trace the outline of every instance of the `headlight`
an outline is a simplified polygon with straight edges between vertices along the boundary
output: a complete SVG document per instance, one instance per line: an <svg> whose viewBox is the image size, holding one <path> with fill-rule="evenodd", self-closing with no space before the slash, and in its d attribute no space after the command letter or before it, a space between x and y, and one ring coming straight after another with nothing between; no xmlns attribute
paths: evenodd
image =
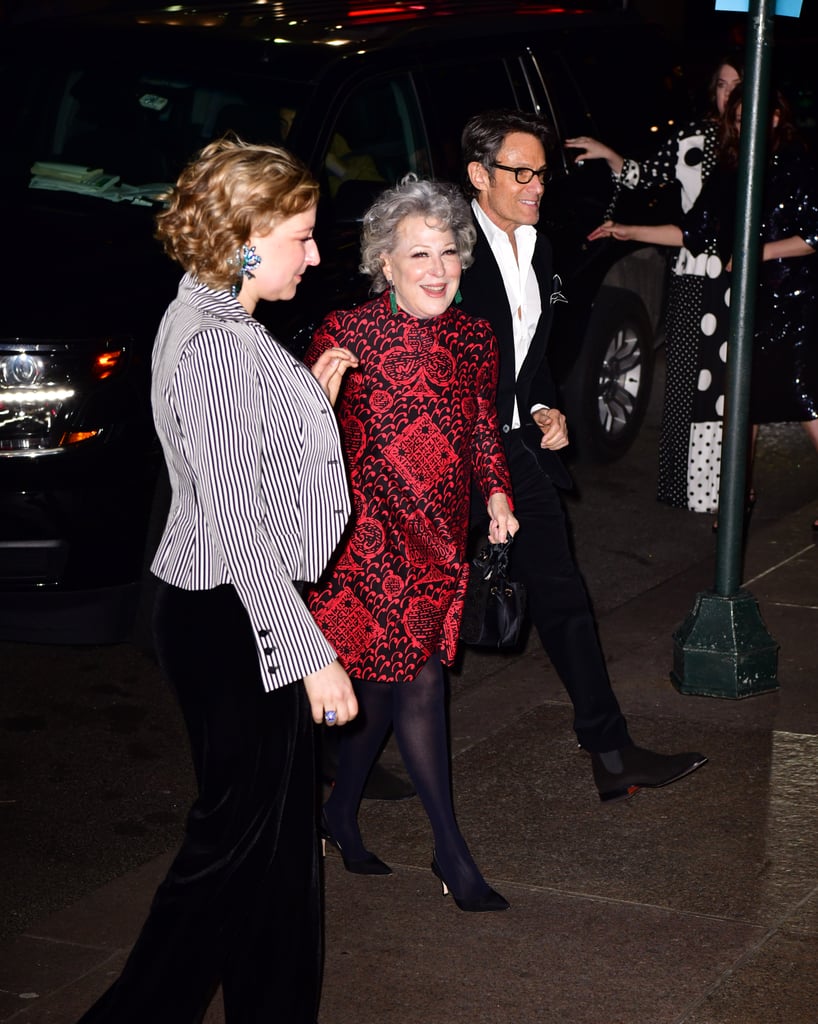
<svg viewBox="0 0 818 1024"><path fill-rule="evenodd" d="M34 385L44 377L45 363L41 357L22 352L0 358L0 383L8 388L18 386L29 387Z"/></svg>
<svg viewBox="0 0 818 1024"><path fill-rule="evenodd" d="M26 344L19 341L0 342L0 455L24 454L31 455L53 453L92 439L101 433L103 424L76 423L78 406L104 381L116 374L124 361L125 346L120 342L114 345L111 339L95 343L87 341L58 344Z"/></svg>

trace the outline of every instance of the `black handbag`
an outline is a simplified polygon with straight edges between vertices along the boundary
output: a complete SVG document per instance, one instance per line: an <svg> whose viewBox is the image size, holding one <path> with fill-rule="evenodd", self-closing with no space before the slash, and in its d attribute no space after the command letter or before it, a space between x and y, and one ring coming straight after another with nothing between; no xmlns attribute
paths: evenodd
<svg viewBox="0 0 818 1024"><path fill-rule="evenodd" d="M507 579L509 549L512 541L511 537L503 544L493 544L486 537L471 560L461 628L461 641L472 646L500 649L514 648L518 645L525 615L526 594L524 584Z"/></svg>

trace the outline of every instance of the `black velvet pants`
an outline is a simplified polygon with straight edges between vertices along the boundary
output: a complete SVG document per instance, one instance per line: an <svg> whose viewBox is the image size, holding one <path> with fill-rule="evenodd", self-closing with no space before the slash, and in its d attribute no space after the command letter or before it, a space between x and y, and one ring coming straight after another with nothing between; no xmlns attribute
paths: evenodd
<svg viewBox="0 0 818 1024"><path fill-rule="evenodd" d="M506 452L511 474L515 513L521 525L511 549L509 576L526 584L528 611L546 652L566 688L574 708L574 728L579 742L587 751L598 752L621 748L631 742L626 723L612 689L586 588L572 552L561 496L549 478L541 469L535 454L524 446L520 432L514 431L506 442Z"/></svg>
<svg viewBox="0 0 818 1024"><path fill-rule="evenodd" d="M298 682L267 694L263 691L250 623L233 587L225 585L209 591L186 591L160 584L154 620L158 659L178 698L188 730L199 794L189 813L183 843L155 896L147 919L119 979L83 1017L81 1024L194 1024L201 1021L219 983L223 986L226 1024L316 1024L321 968L321 922L315 808L313 725L304 687Z"/></svg>

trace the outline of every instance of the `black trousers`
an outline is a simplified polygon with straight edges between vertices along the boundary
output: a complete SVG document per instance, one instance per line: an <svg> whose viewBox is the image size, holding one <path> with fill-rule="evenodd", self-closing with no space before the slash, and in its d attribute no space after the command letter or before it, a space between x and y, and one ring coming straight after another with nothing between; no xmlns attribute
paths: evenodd
<svg viewBox="0 0 818 1024"><path fill-rule="evenodd" d="M521 525L511 549L510 576L526 584L529 614L548 656L566 688L574 709L574 728L579 742L587 751L598 752L621 748L631 742L626 723L612 689L586 588L571 549L565 513L560 493L540 467L536 455L524 445L520 432L512 431L505 443L511 477L516 515Z"/></svg>
<svg viewBox="0 0 818 1024"><path fill-rule="evenodd" d="M183 843L155 896L147 919L119 979L83 1017L81 1024L194 1024L201 1021L219 983L223 986L226 1024L316 1024L321 968L321 923L315 807L313 726L305 690L299 682L266 694L262 687L251 626L233 587L223 586L210 591L185 591L161 583L158 591L154 624L159 663L177 695L188 730L199 794L189 813Z"/></svg>

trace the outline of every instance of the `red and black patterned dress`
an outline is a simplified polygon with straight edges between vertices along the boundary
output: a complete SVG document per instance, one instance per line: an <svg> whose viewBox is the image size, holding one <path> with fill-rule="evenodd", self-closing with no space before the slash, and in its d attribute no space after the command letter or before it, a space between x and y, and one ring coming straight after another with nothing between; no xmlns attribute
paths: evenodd
<svg viewBox="0 0 818 1024"><path fill-rule="evenodd" d="M486 500L499 490L511 497L511 485L500 440L495 406L498 368L497 344L488 322L470 317L453 307L438 317L422 319L391 310L387 294L351 311L330 314L317 331L305 359L311 364L326 347L347 347L359 357L360 367L347 373L337 408L352 490L353 522L328 574L308 596L309 608L352 678L386 682L414 680L433 652L440 651L444 663L451 663L456 653L468 568L465 555L472 478Z"/></svg>

